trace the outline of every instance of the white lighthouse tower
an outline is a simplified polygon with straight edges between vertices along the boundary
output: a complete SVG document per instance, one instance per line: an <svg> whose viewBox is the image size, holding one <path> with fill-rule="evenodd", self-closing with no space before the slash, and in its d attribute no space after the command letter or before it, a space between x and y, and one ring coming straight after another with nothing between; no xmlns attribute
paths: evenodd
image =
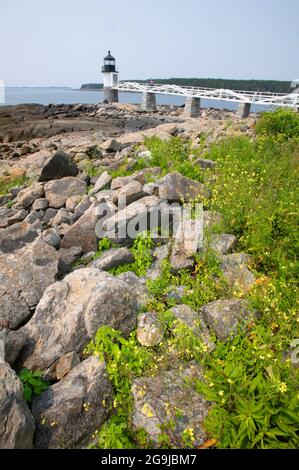
<svg viewBox="0 0 299 470"><path fill-rule="evenodd" d="M116 87L118 84L118 71L116 71L115 59L108 50L108 55L104 57L104 64L102 67L102 72L104 89L104 99L110 102L118 102L118 90L116 90L112 87Z"/></svg>

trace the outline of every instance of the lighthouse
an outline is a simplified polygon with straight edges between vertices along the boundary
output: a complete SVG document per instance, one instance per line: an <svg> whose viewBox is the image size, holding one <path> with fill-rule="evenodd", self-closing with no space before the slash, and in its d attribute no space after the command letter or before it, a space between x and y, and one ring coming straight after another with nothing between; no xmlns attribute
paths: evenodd
<svg viewBox="0 0 299 470"><path fill-rule="evenodd" d="M114 89L118 84L118 71L116 71L115 58L111 54L109 50L108 53L104 58L104 64L102 67L103 84L104 88L103 87L104 93L104 99L110 102L118 102L118 90Z"/></svg>

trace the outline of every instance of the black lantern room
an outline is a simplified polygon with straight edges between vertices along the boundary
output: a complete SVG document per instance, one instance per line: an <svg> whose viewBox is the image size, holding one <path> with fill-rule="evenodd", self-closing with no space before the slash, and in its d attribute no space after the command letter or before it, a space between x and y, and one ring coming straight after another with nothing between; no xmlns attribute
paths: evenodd
<svg viewBox="0 0 299 470"><path fill-rule="evenodd" d="M116 71L115 66L115 59L111 54L109 50L108 53L104 58L104 65L102 68L102 72L114 72Z"/></svg>

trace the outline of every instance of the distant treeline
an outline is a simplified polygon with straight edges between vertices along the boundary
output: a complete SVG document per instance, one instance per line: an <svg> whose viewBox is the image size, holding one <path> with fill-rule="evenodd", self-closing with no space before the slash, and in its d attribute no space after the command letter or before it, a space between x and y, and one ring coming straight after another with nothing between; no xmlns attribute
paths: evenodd
<svg viewBox="0 0 299 470"><path fill-rule="evenodd" d="M103 88L103 84L101 83L86 83L88 84L83 84L80 89L87 90L96 90L101 89Z"/></svg>
<svg viewBox="0 0 299 470"><path fill-rule="evenodd" d="M204 78L171 78L167 79L151 79L157 84L173 84L181 86L206 87L211 88L223 88L236 90L269 92L284 93L288 93L292 91L290 81L264 80L244 80L226 79ZM148 80L131 80L140 83L146 83Z"/></svg>
<svg viewBox="0 0 299 470"><path fill-rule="evenodd" d="M157 84L173 84L181 86L206 87L211 88L223 88L237 90L242 90L281 93L288 93L292 91L290 81L264 80L244 80L226 79L204 78L170 78L166 79L151 79ZM80 89L101 89L104 84L93 84L91 83L82 85ZM140 83L146 83L150 80L125 80L128 81L132 81Z"/></svg>

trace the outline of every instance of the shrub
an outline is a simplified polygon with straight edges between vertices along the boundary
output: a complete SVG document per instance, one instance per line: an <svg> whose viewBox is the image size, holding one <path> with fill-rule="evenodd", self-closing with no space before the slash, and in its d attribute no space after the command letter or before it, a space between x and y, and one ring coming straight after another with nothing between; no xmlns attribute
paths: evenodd
<svg viewBox="0 0 299 470"><path fill-rule="evenodd" d="M279 137L283 139L287 139L295 137L299 137L299 114L294 111L287 109L282 108L272 112L267 112L263 113L257 122L256 127L256 131L257 135L277 137Z"/></svg>

